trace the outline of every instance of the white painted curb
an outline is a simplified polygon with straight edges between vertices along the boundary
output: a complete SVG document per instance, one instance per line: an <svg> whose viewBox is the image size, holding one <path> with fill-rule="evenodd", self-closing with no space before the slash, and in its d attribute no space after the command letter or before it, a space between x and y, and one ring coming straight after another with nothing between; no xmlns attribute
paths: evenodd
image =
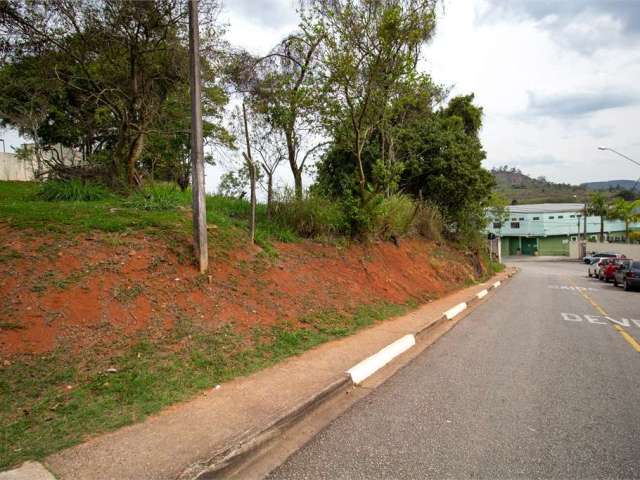
<svg viewBox="0 0 640 480"><path fill-rule="evenodd" d="M467 304L463 302L453 307L445 312L444 314L447 319L450 320L463 311L467 308Z"/></svg>
<svg viewBox="0 0 640 480"><path fill-rule="evenodd" d="M478 299L482 299L484 297L488 294L488 291L485 289L476 294L476 295Z"/></svg>
<svg viewBox="0 0 640 480"><path fill-rule="evenodd" d="M493 283L493 288L498 288L501 284L501 282L499 281L495 281L497 282Z"/></svg>
<svg viewBox="0 0 640 480"><path fill-rule="evenodd" d="M385 347L378 352L359 363L346 372L350 375L353 383L357 385L405 351L414 346L416 342L414 334L408 334Z"/></svg>

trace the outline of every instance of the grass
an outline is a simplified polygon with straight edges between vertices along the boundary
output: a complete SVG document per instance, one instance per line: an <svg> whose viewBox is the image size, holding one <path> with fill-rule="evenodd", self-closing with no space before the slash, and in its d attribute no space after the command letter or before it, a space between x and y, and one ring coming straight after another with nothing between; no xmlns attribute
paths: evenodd
<svg viewBox="0 0 640 480"><path fill-rule="evenodd" d="M173 243L189 244L191 235L190 192L182 192L166 186L151 186L128 197L112 194L87 201L66 200L48 201L41 198L40 193L42 188L40 184L29 182L10 182L0 181L0 219L14 228L31 229L45 233L76 234L95 231L118 233L140 232L159 235ZM207 220L210 226L210 241L212 254L223 252L242 241L247 241L248 223L250 208L248 201L219 196L208 196L206 200L207 208ZM292 242L300 239L289 229L268 221L265 205L258 204L256 215L256 243L272 255L277 254L271 244L275 241ZM10 252L0 257L0 261L8 261L15 257Z"/></svg>
<svg viewBox="0 0 640 480"><path fill-rule="evenodd" d="M349 314L333 311L324 311L305 317L302 329L285 323L270 328L258 327L244 335L238 334L230 324L212 332L183 317L176 324L171 337L157 343L141 337L133 346L114 350L125 352L112 359L98 351L84 352L81 361L62 348L52 354L14 361L0 370L0 469L9 467L27 459L37 459L80 442L90 435L115 429L140 420L171 404L191 397L201 391L238 376L246 375L274 364L290 356L299 354L321 343L351 334L363 327L407 311L415 304L399 305L379 303L357 307ZM175 345L178 340L183 347L176 351ZM107 373L114 368L116 373Z"/></svg>

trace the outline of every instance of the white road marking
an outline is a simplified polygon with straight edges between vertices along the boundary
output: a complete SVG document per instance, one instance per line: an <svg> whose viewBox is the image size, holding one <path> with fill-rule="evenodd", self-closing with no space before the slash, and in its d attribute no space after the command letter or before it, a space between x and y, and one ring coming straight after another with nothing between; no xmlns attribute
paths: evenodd
<svg viewBox="0 0 640 480"><path fill-rule="evenodd" d="M561 313L563 320L567 321L576 322L581 322L582 320L581 316L577 314L569 313Z"/></svg>
<svg viewBox="0 0 640 480"><path fill-rule="evenodd" d="M627 327L634 325L640 329L640 320L636 319L623 318L617 319L607 316L580 314L562 312L561 315L563 320L570 322L581 322L585 319L587 323L602 325L605 325L611 322L623 327Z"/></svg>
<svg viewBox="0 0 640 480"><path fill-rule="evenodd" d="M600 288L588 287L573 286L563 285L548 285L548 288L553 289L563 290L582 291L596 291L601 290Z"/></svg>

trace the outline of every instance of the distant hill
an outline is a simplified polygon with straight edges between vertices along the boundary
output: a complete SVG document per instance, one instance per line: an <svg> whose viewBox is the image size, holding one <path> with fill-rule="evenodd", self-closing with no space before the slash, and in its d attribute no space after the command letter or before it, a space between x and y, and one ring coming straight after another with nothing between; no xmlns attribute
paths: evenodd
<svg viewBox="0 0 640 480"><path fill-rule="evenodd" d="M588 182L580 184L590 190L607 190L611 188L616 189L625 189L629 190L633 188L636 184L636 180L612 180L606 181Z"/></svg>
<svg viewBox="0 0 640 480"><path fill-rule="evenodd" d="M603 190L606 196L613 197L620 195L624 195L624 191L633 187L634 181L624 180L617 180L606 182L590 182L580 185L573 185L566 183L556 183L548 181L543 177L533 178L525 174L518 169L505 166L491 170L496 182L495 190L507 198L513 204L556 203L566 203L583 202L595 190Z"/></svg>

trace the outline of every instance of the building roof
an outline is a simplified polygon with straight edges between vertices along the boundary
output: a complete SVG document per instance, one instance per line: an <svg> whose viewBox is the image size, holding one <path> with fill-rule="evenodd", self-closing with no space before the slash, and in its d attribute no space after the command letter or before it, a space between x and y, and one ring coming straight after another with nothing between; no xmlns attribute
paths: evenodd
<svg viewBox="0 0 640 480"><path fill-rule="evenodd" d="M547 203L543 204L513 205L507 207L511 213L544 213L567 212L575 212L582 211L585 205L582 203Z"/></svg>

